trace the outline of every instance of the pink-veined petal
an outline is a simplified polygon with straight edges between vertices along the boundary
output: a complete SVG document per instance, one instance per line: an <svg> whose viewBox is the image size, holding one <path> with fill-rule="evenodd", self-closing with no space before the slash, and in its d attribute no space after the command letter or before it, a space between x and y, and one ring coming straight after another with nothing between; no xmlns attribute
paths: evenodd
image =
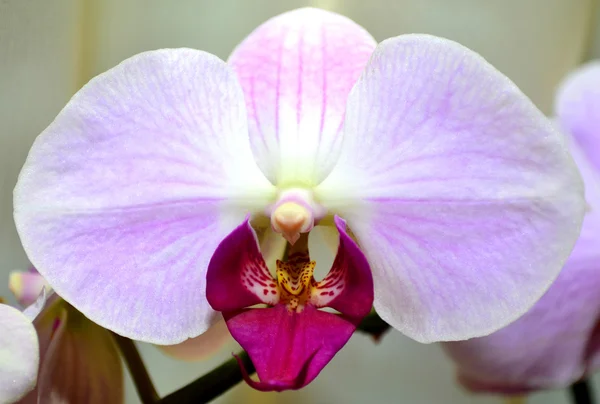
<svg viewBox="0 0 600 404"><path fill-rule="evenodd" d="M516 319L538 300L558 274L578 237L585 208L582 183L562 138L549 121L514 84L475 53L452 41L425 35L406 35L384 41L379 46L348 100L343 148L338 162L331 174L314 192L318 201L347 220L372 268L375 287L375 308L384 320L400 331L421 342L465 339L489 334Z"/></svg>
<svg viewBox="0 0 600 404"><path fill-rule="evenodd" d="M559 275L546 294L524 315L508 326L486 337L444 344L444 348L456 363L460 381L467 388L473 391L511 393L533 390L566 387L600 366L595 362L600 353L600 347L593 339L598 337L598 325L600 321L600 303L597 298L600 287L600 189L600 176L575 142L571 142L570 149L582 175L586 187L585 194L589 208L583 223L581 234L573 251Z"/></svg>
<svg viewBox="0 0 600 404"><path fill-rule="evenodd" d="M257 28L234 50L228 62L235 69L244 90L249 117L250 140L257 162L267 177L274 183L281 185L289 182L311 184L319 183L330 171L337 158L341 141L343 118L348 94L364 68L376 45L375 40L361 27L346 17L324 10L309 8L302 8L274 17Z"/></svg>
<svg viewBox="0 0 600 404"><path fill-rule="evenodd" d="M302 312L290 312L285 305L279 304L271 308L245 310L229 318L226 314L227 325L232 335L248 353L255 367L260 381L256 382L248 379L247 382L254 388L265 391L278 391L301 388L312 381L322 369L348 341L355 329L355 324L338 315L318 310L313 306L307 305Z"/></svg>
<svg viewBox="0 0 600 404"><path fill-rule="evenodd" d="M273 195L274 189L255 164L248 142L246 115L242 91L234 74L225 63L210 54L190 49L148 51L133 57L95 78L82 88L34 143L15 189L15 222L30 260L61 296L98 324L134 339L163 344L177 343L204 332L209 326L212 312L204 296L206 271L210 257L223 237L242 221L248 211L262 208Z"/></svg>
<svg viewBox="0 0 600 404"><path fill-rule="evenodd" d="M16 308L0 303L0 403L11 403L18 400L35 387L38 372L39 358L38 338L34 327L30 320Z"/></svg>
<svg viewBox="0 0 600 404"><path fill-rule="evenodd" d="M594 61L575 71L566 78L558 90L555 105L555 109L558 120L563 129L573 136L597 170L600 172L600 62Z"/></svg>

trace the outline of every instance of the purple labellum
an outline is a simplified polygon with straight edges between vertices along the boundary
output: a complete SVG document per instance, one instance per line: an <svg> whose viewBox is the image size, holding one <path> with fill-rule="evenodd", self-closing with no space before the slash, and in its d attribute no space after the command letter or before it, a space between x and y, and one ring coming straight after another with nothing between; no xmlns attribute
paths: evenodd
<svg viewBox="0 0 600 404"><path fill-rule="evenodd" d="M261 255L255 234L248 221L236 228L218 247L209 265L207 276L207 298L214 309L222 312L232 335L248 353L256 368L260 383L245 378L250 385L261 390L274 390L297 389L309 383L346 343L363 317L370 312L373 300L373 287L370 269L366 260L356 244L346 233L346 223L336 216L335 223L339 232L340 243L334 263L327 276L318 283L312 276L316 263L308 258L307 235L302 236L290 249L286 262L277 261L277 279L272 277ZM340 314L321 311L322 306L336 309ZM259 303L267 304L268 308L248 308Z"/></svg>

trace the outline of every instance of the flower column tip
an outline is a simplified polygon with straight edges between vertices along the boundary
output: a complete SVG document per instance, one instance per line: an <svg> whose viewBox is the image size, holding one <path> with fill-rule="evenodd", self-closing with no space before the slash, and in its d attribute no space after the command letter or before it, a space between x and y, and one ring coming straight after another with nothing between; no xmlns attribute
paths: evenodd
<svg viewBox="0 0 600 404"><path fill-rule="evenodd" d="M295 202L285 202L276 208L271 215L271 224L273 228L277 233L281 233L284 238L293 246L300 237L300 233L304 233L310 231L314 224L314 218L312 212L305 207Z"/></svg>

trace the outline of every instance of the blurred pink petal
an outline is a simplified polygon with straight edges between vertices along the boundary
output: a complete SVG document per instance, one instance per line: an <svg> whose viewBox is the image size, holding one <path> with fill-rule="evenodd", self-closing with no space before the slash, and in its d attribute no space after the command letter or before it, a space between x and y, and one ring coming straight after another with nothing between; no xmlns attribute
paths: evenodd
<svg viewBox="0 0 600 404"><path fill-rule="evenodd" d="M600 61L593 61L572 72L563 82L558 90L555 102L555 113L562 128L574 138L597 171L600 173Z"/></svg>
<svg viewBox="0 0 600 404"><path fill-rule="evenodd" d="M0 403L11 403L18 400L35 387L38 372L39 358L38 338L34 327L29 319L17 309L0 303Z"/></svg>
<svg viewBox="0 0 600 404"><path fill-rule="evenodd" d="M197 337L189 339L179 344L173 345L157 345L158 348L166 354L176 359L184 361L196 361L205 359L218 351L232 339L225 322L222 318L214 324L204 333Z"/></svg>
<svg viewBox="0 0 600 404"><path fill-rule="evenodd" d="M26 307L34 303L44 287L49 294L52 289L46 280L35 270L31 271L12 271L9 275L9 288L21 306Z"/></svg>

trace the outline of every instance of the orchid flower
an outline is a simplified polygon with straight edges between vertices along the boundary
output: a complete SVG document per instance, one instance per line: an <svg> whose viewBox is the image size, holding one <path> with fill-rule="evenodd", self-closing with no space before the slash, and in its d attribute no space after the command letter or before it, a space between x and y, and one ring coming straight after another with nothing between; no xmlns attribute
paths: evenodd
<svg viewBox="0 0 600 404"><path fill-rule="evenodd" d="M1 322L11 321L15 328L16 333L6 332L4 324L0 323L2 346L8 356L0 355L2 359L0 371L0 402L17 402L24 404L40 403L59 404L88 403L92 404L115 403L124 403L123 375L121 362L112 337L108 331L91 322L57 295L52 293L46 294L49 289L42 276L33 269L27 272L11 272L9 286L22 306L32 304L24 311L27 321L17 314L17 310L4 305L0 306L1 310L11 313L11 317L2 317ZM6 385L10 386L16 377L24 382L18 384L21 394L5 394ZM4 373L5 366L11 371L13 376ZM19 386L28 386L26 390ZM34 299L40 295L35 304Z"/></svg>
<svg viewBox="0 0 600 404"><path fill-rule="evenodd" d="M403 333L421 342L464 339L489 334L525 313L553 282L576 242L585 208L581 179L557 129L514 84L480 56L455 42L427 35L403 35L378 44L364 29L343 16L317 9L300 9L277 16L257 28L234 50L227 63L208 53L190 49L166 49L140 53L93 79L78 92L33 145L14 192L15 221L25 249L33 263L62 297L93 321L129 338L160 344L174 344L203 333L211 324L215 310L221 311L234 338L248 351L261 381L250 383L263 390L298 388L310 382L349 339L359 320L374 306L381 317ZM328 275L316 281L307 241L314 226L338 229L338 254ZM271 272L263 254L274 247L269 240L282 241L286 250Z"/></svg>
<svg viewBox="0 0 600 404"><path fill-rule="evenodd" d="M584 178L588 208L579 240L558 278L545 295L522 317L510 325L486 337L445 344L445 349L458 366L458 380L471 391L517 394L533 390L565 387L575 382L589 373L600 368L600 127L600 63L595 62L578 70L567 78L559 89L556 101L557 125L568 135L571 151Z"/></svg>

